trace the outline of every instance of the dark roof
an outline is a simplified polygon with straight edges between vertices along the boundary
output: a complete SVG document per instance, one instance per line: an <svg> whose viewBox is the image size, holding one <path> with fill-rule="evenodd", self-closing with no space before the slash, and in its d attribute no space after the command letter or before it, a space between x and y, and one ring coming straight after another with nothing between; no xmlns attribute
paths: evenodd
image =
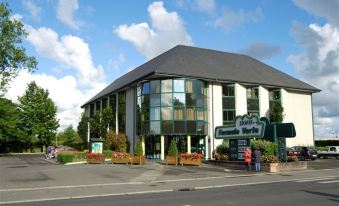
<svg viewBox="0 0 339 206"><path fill-rule="evenodd" d="M167 75L193 77L200 79L207 79L212 81L227 82L236 82L246 84L250 84L306 91L311 92L319 92L320 90L306 83L284 73L251 57L244 55L194 47L179 45L147 62L117 79L87 102L84 106L102 97L125 87L140 80L152 75Z"/></svg>

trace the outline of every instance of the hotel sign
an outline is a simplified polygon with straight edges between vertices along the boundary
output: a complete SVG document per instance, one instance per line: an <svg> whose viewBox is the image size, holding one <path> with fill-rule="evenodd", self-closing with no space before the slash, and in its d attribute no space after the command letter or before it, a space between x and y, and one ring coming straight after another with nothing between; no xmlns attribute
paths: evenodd
<svg viewBox="0 0 339 206"><path fill-rule="evenodd" d="M257 137L259 138L264 136L265 126L265 122L259 120L259 117L255 115L251 116L245 115L241 116L237 116L235 120L234 125L230 126L220 126L216 127L215 132L215 138L217 139L221 139L228 138L226 139L237 138L237 139L242 138Z"/></svg>

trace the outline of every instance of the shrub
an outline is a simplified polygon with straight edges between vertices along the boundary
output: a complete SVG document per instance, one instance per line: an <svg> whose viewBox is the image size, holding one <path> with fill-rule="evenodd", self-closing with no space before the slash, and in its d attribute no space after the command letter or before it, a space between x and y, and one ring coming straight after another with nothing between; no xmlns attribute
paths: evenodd
<svg viewBox="0 0 339 206"><path fill-rule="evenodd" d="M230 151L230 149L228 143L223 142L221 145L217 146L216 151L218 154L223 155L229 155Z"/></svg>
<svg viewBox="0 0 339 206"><path fill-rule="evenodd" d="M139 140L136 145L135 153L134 154L138 156L142 156L143 154L143 150L141 141Z"/></svg>
<svg viewBox="0 0 339 206"><path fill-rule="evenodd" d="M126 135L122 133L118 133L116 136L116 143L115 150L121 152L126 152L127 144L127 140Z"/></svg>
<svg viewBox="0 0 339 206"><path fill-rule="evenodd" d="M295 162L299 161L297 157L295 156L288 156L287 158L287 162Z"/></svg>
<svg viewBox="0 0 339 206"><path fill-rule="evenodd" d="M112 150L104 150L103 153L105 157L106 158L110 158L113 152Z"/></svg>
<svg viewBox="0 0 339 206"><path fill-rule="evenodd" d="M103 145L105 150L110 150L115 149L114 146L115 148L116 142L116 135L114 131L110 129L107 134Z"/></svg>
<svg viewBox="0 0 339 206"><path fill-rule="evenodd" d="M58 162L65 163L63 164L68 163L73 161L73 156L74 156L73 152L60 152L57 156L57 158Z"/></svg>
<svg viewBox="0 0 339 206"><path fill-rule="evenodd" d="M177 157L178 155L178 151L177 146L175 140L172 140L170 144L169 151L168 149L168 154L169 156L173 156Z"/></svg>
<svg viewBox="0 0 339 206"><path fill-rule="evenodd" d="M278 161L278 160L277 156L273 155L263 155L261 158L261 160L265 163L277 163Z"/></svg>
<svg viewBox="0 0 339 206"><path fill-rule="evenodd" d="M199 153L191 153L193 154L186 153L182 153L179 155L183 158L192 159L202 159L204 157L203 154Z"/></svg>
<svg viewBox="0 0 339 206"><path fill-rule="evenodd" d="M262 156L277 155L277 151L278 147L277 144L274 143L266 140L253 140L252 142L251 140L252 150L257 147L261 152Z"/></svg>

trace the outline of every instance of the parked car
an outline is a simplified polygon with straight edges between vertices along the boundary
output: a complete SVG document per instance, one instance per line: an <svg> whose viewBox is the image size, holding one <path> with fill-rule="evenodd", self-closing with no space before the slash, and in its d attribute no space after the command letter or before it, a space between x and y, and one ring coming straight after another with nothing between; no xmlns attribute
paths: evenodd
<svg viewBox="0 0 339 206"><path fill-rule="evenodd" d="M313 147L297 146L293 146L295 147L288 148L287 151L287 155L290 156L295 156L300 160L305 160L307 159L316 160L318 154L315 148Z"/></svg>
<svg viewBox="0 0 339 206"><path fill-rule="evenodd" d="M339 146L326 146L325 149L327 150L323 151L319 151L318 154L318 158L322 158L323 156L323 158L332 157L336 157L336 159L339 159Z"/></svg>
<svg viewBox="0 0 339 206"><path fill-rule="evenodd" d="M77 152L79 151L73 148L74 147L66 146L57 146L55 149L55 156L57 156L59 152L63 151L72 152Z"/></svg>

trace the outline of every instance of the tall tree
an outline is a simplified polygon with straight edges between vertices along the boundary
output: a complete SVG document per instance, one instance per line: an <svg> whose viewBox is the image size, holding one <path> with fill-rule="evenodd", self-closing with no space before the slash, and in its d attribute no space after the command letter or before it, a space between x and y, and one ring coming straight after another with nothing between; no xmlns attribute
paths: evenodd
<svg viewBox="0 0 339 206"><path fill-rule="evenodd" d="M90 120L90 134L91 138L100 138L100 131L101 127L100 120L101 116L100 118L100 111L96 111L94 115Z"/></svg>
<svg viewBox="0 0 339 206"><path fill-rule="evenodd" d="M71 124L70 126L65 129L63 133L64 133L64 144L67 145L71 146L75 144L76 143L80 142L80 139L78 134L73 128Z"/></svg>
<svg viewBox="0 0 339 206"><path fill-rule="evenodd" d="M37 62L35 58L31 56L27 56L25 48L21 46L22 42L22 39L26 37L28 34L24 29L24 25L18 20L11 18L10 15L12 11L9 7L8 3L1 2L0 5L0 97L6 92L6 89L11 79L15 78L18 73L21 69L25 69L31 72L35 70L37 66Z"/></svg>
<svg viewBox="0 0 339 206"><path fill-rule="evenodd" d="M281 102L279 101L277 101L273 103L272 107L271 107L269 112L270 116L270 121L272 122L281 123L283 120L284 116L283 111L284 113L284 107L283 109Z"/></svg>
<svg viewBox="0 0 339 206"><path fill-rule="evenodd" d="M37 137L42 150L44 145L46 146L51 143L51 139L55 137L57 128L60 126L56 117L57 108L51 98L49 98L49 92L40 87L33 81L28 86L23 96L19 98L19 106L21 118L21 123L20 128L24 131L26 135L31 136Z"/></svg>
<svg viewBox="0 0 339 206"><path fill-rule="evenodd" d="M85 112L81 114L81 119L79 123L78 124L77 131L79 136L82 140L84 144L83 146L84 146L88 144L88 138L87 140L88 134L88 124L90 120L87 114L87 112L86 114Z"/></svg>
<svg viewBox="0 0 339 206"><path fill-rule="evenodd" d="M101 137L104 138L105 138L108 132L108 128L112 128L114 120L114 115L113 117L112 109L108 107L102 111L102 116L100 125L100 129Z"/></svg>

